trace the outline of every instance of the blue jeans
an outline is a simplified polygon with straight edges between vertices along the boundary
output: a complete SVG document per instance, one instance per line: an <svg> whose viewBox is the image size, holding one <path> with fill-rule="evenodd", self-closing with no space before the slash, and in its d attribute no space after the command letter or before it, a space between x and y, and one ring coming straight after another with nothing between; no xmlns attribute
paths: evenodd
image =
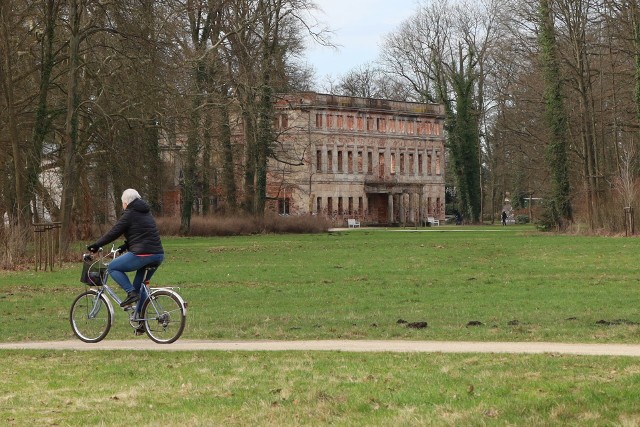
<svg viewBox="0 0 640 427"><path fill-rule="evenodd" d="M138 256L130 252L127 252L109 263L108 268L109 275L119 284L124 291L128 293L134 290L139 293L145 273L145 267L152 263L160 264L164 258L164 254L154 254L146 256ZM136 307L136 312L139 312L147 296L145 292L140 294L140 299ZM126 272L137 271L132 284ZM148 281L154 273L155 270L151 270L147 276Z"/></svg>

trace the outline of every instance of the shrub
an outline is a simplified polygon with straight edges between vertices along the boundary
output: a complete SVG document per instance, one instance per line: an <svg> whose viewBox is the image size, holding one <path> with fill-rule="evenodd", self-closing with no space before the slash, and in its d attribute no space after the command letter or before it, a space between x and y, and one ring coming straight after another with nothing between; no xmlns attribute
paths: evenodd
<svg viewBox="0 0 640 427"><path fill-rule="evenodd" d="M5 269L14 269L21 263L26 261L26 246L25 242L31 241L30 229L16 225L12 226L0 226L0 268Z"/></svg>
<svg viewBox="0 0 640 427"><path fill-rule="evenodd" d="M205 217L195 216L191 219L191 229L188 235L195 236L229 236L268 233L318 233L327 231L330 226L328 221L320 217L307 215L303 216L282 216L266 213L264 217L246 215L226 216L209 216ZM158 217L157 222L161 235L180 235L180 217Z"/></svg>

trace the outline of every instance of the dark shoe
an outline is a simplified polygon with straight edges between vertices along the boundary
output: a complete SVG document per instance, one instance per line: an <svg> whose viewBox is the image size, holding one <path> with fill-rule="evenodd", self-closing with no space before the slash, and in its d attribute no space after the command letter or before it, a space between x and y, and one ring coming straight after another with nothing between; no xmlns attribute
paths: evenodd
<svg viewBox="0 0 640 427"><path fill-rule="evenodd" d="M139 300L139 296L138 292L134 291L132 291L127 294L127 298L123 301L120 304L121 307L126 307L124 306L130 305Z"/></svg>

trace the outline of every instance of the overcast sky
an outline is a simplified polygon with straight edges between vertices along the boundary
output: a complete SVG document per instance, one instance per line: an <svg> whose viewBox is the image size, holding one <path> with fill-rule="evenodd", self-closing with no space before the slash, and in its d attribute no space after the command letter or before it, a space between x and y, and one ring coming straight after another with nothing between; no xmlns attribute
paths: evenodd
<svg viewBox="0 0 640 427"><path fill-rule="evenodd" d="M305 60L316 70L318 83L322 82L327 74L335 78L345 74L355 67L376 60L380 51L379 45L382 43L384 36L398 27L400 23L413 14L417 9L417 0L315 0L316 4L321 8L323 12L317 12L319 20L323 22L334 31L333 43L339 46L338 50L311 44Z"/></svg>

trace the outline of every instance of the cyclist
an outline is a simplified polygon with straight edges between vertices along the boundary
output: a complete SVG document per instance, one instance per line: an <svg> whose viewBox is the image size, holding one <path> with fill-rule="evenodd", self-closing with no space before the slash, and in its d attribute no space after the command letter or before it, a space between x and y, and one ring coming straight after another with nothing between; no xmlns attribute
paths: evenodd
<svg viewBox="0 0 640 427"><path fill-rule="evenodd" d="M126 242L118 248L120 252L126 252L109 263L108 270L111 277L127 292L127 296L120 306L125 307L138 301L135 312L139 313L146 295L140 295L140 290L145 271L145 267L151 264L160 264L164 258L164 252L156 222L150 211L150 207L135 189L128 189L123 192L121 199L123 210L121 217L111 229L94 243L86 247L89 251L96 252L103 246L114 241L123 234ZM135 277L132 283L126 273L136 271ZM148 271L147 280L151 277L154 271Z"/></svg>

